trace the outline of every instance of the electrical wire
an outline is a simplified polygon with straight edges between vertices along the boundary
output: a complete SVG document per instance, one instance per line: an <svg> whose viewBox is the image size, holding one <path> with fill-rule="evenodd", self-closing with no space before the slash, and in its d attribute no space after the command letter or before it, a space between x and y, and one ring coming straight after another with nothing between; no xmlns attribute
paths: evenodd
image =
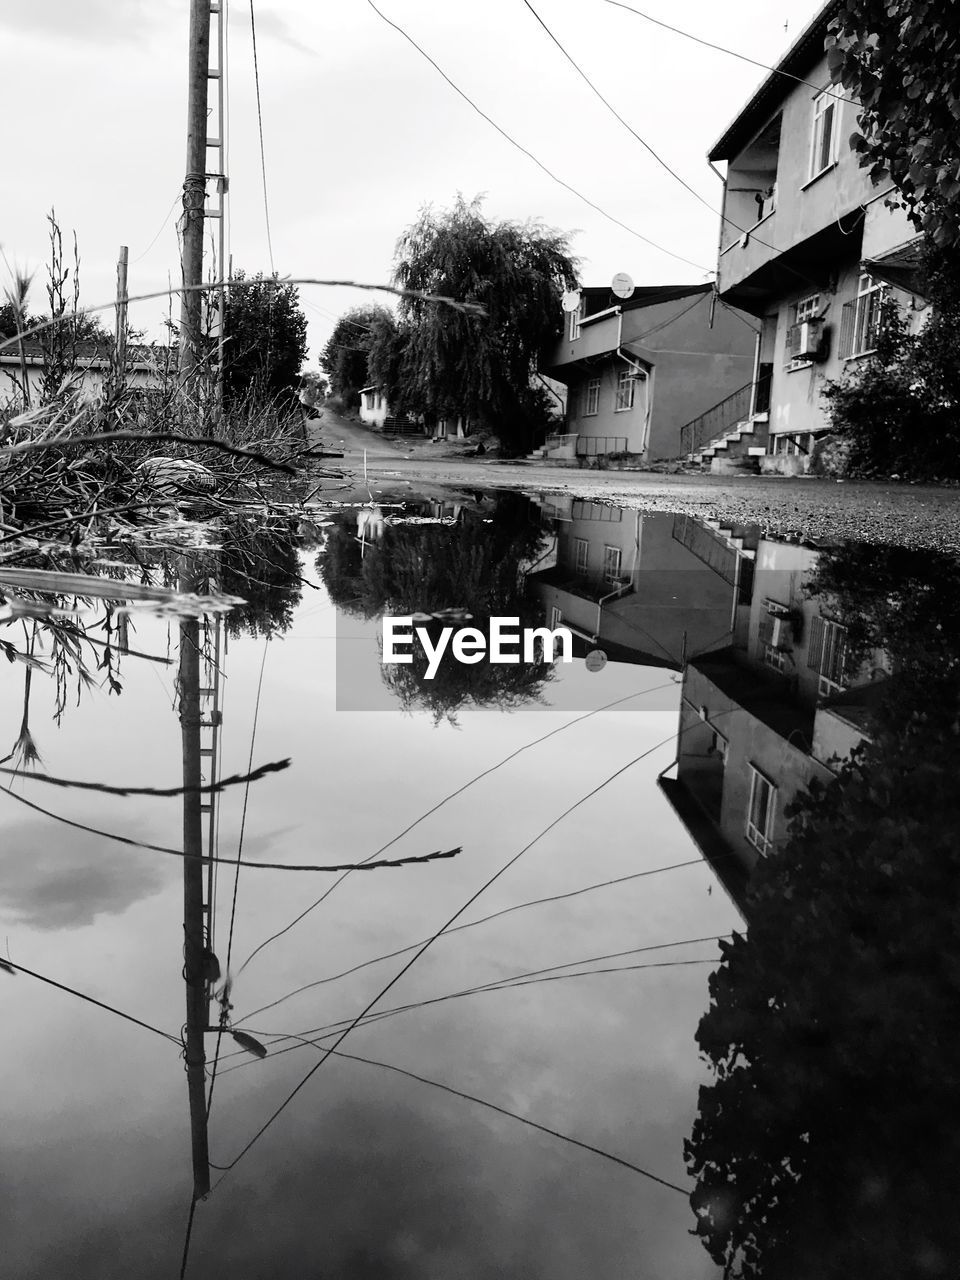
<svg viewBox="0 0 960 1280"><path fill-rule="evenodd" d="M506 915L535 906L549 904L597 890L622 884L667 870L688 866L702 865L703 859L698 858L681 863L630 874L610 880L599 882L574 890L516 904L475 920L451 928L444 936L448 937L455 933L476 927ZM422 945L425 938L414 943L369 959L340 972L303 985L272 1002L243 1015L238 1021L246 1021L310 989L336 981L380 962L400 956Z"/></svg>
<svg viewBox="0 0 960 1280"><path fill-rule="evenodd" d="M618 219L554 173L530 151L508 133L488 115L447 75L433 58L400 26L381 11L372 0L367 0L367 4L384 22L395 30L417 50L434 68L451 88L478 114L507 141L526 156L553 181L557 183L597 212L602 216L651 247L702 272L712 273L712 269L707 268L659 244Z"/></svg>
<svg viewBox="0 0 960 1280"><path fill-rule="evenodd" d="M236 860L236 865L228 933L228 940L224 971L225 976L229 980L238 896L240 870L249 796L249 783L245 786ZM251 766L254 753L266 659L271 638L268 634L264 643L256 694L249 752L249 761ZM217 1032L213 1064L210 1077L207 1101L207 1114L209 1118L217 1072L225 1020L221 1017Z"/></svg>
<svg viewBox="0 0 960 1280"><path fill-rule="evenodd" d="M682 30L618 0L606 0L613 6L624 10L644 19L650 23L694 42L704 47L720 52L804 86L810 87L819 93L824 92L823 87L779 68L770 66L741 53L708 41L689 32ZM843 93L832 92L828 95L842 99Z"/></svg>
<svg viewBox="0 0 960 1280"><path fill-rule="evenodd" d="M11 960L4 959L4 965L44 983L67 993L81 1000L94 1005L123 1019L137 1025L173 1042L177 1047L182 1047L182 1041L177 1037L158 1028L144 1022L120 1010L79 991L29 969Z"/></svg>
<svg viewBox="0 0 960 1280"><path fill-rule="evenodd" d="M131 261L130 265L134 265L138 263L150 252L165 229L169 221L170 217L181 198L181 191L178 190L157 232L144 251Z"/></svg>
<svg viewBox="0 0 960 1280"><path fill-rule="evenodd" d="M533 15L552 41L602 103L628 132L635 138L666 172L691 194L700 203L724 223L745 234L749 233L757 243L778 253L783 253L781 249L761 239L754 234L753 229L744 227L730 219L723 211L716 208L672 168L619 113L591 80L546 24L528 0L521 1ZM801 273L794 271L800 278L809 279Z"/></svg>
<svg viewBox="0 0 960 1280"><path fill-rule="evenodd" d="M265 155L257 49L254 0L250 0L249 8L250 14L254 75L255 82L263 195L266 234L271 271L272 276L276 276L274 261L271 231L265 161Z"/></svg>
<svg viewBox="0 0 960 1280"><path fill-rule="evenodd" d="M531 971L531 976L517 975L511 979L496 980L469 988L378 1011L363 1019L359 1025L366 1027L405 1013L421 1010L430 1006L480 994L511 990L526 986L578 978L672 967L689 967L699 965L717 965L717 957L698 957L675 961L659 961L582 970L572 973L543 972L543 976L536 976L542 971ZM271 1047L288 1039L299 1042L270 1054L274 1058L295 1050L303 1044L317 1045L321 1041L335 1035L351 1019L344 1019L301 1033L277 1033L249 1028L250 1033L267 1040ZM224 1068L224 1072L255 1065L241 1049L227 1057L245 1057L245 1061L232 1068ZM271 1034L277 1038L270 1042Z"/></svg>
<svg viewBox="0 0 960 1280"><path fill-rule="evenodd" d="M595 95L617 120L669 175L682 186L712 213L722 216L713 206L669 165L659 154L629 123L616 109L593 82L548 26L529 0L521 1L557 48Z"/></svg>
<svg viewBox="0 0 960 1280"><path fill-rule="evenodd" d="M533 1120L489 1101L467 1093L452 1086L420 1075L397 1065L337 1050L331 1050L337 1057L378 1067L441 1090L466 1101L472 1102L563 1141L598 1155L661 1185L687 1196L691 1192L625 1159Z"/></svg>
<svg viewBox="0 0 960 1280"><path fill-rule="evenodd" d="M517 974L507 978L496 979L449 995L417 1002L373 1015L368 1021L376 1020L390 1013L399 1012L459 996L508 984L527 978L581 965L594 964L633 955L715 941L730 935L711 935L709 936L664 943L650 944L617 952L577 960ZM297 992L293 992L238 1019L240 1023L248 1022L259 1014L277 1006L306 988L301 988ZM346 1018L302 1034L312 1035L339 1027L350 1020ZM411 951L422 942L402 949L404 951ZM321 981L331 981L335 979L329 978ZM367 961L368 965L377 961ZM378 957L377 959L384 959L389 957Z"/></svg>
<svg viewBox="0 0 960 1280"><path fill-rule="evenodd" d="M344 872L398 867L429 862L457 856L463 849L459 846L450 850L440 851L393 860L373 862L368 859L358 863L326 865L310 865L255 862L247 861L244 865L249 868L298 872ZM65 825L127 845L184 859L198 857L205 861L235 865L235 858L224 859L216 856L187 854L182 850L141 841L93 827L65 817L28 800L8 787L0 786L0 790L31 809Z"/></svg>
<svg viewBox="0 0 960 1280"><path fill-rule="evenodd" d="M380 856L416 827L452 800L526 751L603 711L644 695L671 687L672 682L620 698L586 713L515 750L487 769L475 775L455 790L449 793L368 857L372 858ZM315 901L306 908L289 924L260 943L245 961L238 971L238 978L255 956L271 943L287 933L330 896L347 877L346 872Z"/></svg>
<svg viewBox="0 0 960 1280"><path fill-rule="evenodd" d="M339 1036L332 1048L327 1048L321 1058L304 1076L224 1170L224 1175L236 1165L275 1121L328 1059L331 1051L337 1049L355 1028L385 995L412 967L429 948L477 899L527 852L569 815L636 764L663 746L674 741L676 737L675 733L632 759L568 808L507 861L474 892L460 908L418 950L367 1004Z"/></svg>

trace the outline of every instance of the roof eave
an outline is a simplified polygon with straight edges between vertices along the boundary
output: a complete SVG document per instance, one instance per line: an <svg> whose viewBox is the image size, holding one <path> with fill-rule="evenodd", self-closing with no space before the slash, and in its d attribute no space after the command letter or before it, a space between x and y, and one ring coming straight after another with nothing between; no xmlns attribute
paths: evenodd
<svg viewBox="0 0 960 1280"><path fill-rule="evenodd" d="M832 20L839 9L839 0L828 0L828 2L803 30L774 69L770 73L707 154L707 159L711 162L730 159L742 147L733 144L743 130L742 126L768 97L772 104L781 102L795 80L788 82L788 78L798 74L798 67L818 59L823 53L822 41Z"/></svg>

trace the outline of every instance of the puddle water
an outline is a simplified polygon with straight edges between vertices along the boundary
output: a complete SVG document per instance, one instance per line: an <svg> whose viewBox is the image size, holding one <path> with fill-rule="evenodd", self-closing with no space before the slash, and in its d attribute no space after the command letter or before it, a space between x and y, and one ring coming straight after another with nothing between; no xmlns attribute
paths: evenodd
<svg viewBox="0 0 960 1280"><path fill-rule="evenodd" d="M240 519L218 531L213 550L139 554L134 580L242 598L248 603L198 621L84 598L84 613L37 617L39 604L73 609L76 596L40 592L0 567L4 750L0 927L4 1032L5 1276L176 1276L189 1238L188 1276L482 1277L708 1277L752 1247L770 1261L803 1258L807 1275L882 1275L947 1275L954 1229L937 1196L957 1155L937 1120L955 1083L956 939L957 563L881 546L807 544L764 537L762 530L575 499L476 495L424 502L384 495L380 505L317 507L310 521ZM491 619L511 619L500 662L490 661ZM394 625L398 661L385 663L385 629ZM790 827L790 808L812 789L816 797ZM52 785L44 777L144 792ZM926 1091L903 1111L906 1080Z"/></svg>

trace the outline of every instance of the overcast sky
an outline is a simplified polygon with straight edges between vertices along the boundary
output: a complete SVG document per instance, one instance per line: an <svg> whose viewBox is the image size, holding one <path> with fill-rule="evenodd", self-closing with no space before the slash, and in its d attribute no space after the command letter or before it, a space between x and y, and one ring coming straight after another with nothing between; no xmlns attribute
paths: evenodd
<svg viewBox="0 0 960 1280"><path fill-rule="evenodd" d="M585 284L606 284L617 271L628 271L637 283L700 282L714 264L718 218L673 180L594 96L522 0L376 0L382 13L405 30L479 107L558 177L633 230L696 265L678 261L599 214L497 134L366 0L274 0L255 9L274 268L283 276L388 281L396 239L425 203L447 207L457 195L486 194L485 211L497 219L537 219L571 234ZM36 271L30 305L39 312L45 304L46 214L54 206L64 231L76 230L80 246L82 301L89 307L112 299L119 245L129 245L131 293L154 291L179 278L176 226L184 168L188 0L7 0L0 11L0 62L8 107L0 243L10 266ZM705 152L764 76L762 69L691 42L605 0L532 0L542 20L623 117L675 171L716 207L721 183L706 165ZM249 5L232 0L228 14L230 245L235 269L270 271L260 172ZM819 0L635 0L644 12L766 64L776 60L820 6ZM313 366L337 314L371 296L341 288L306 288L302 295L310 325L309 365ZM156 336L165 310L153 302L134 309L132 320Z"/></svg>

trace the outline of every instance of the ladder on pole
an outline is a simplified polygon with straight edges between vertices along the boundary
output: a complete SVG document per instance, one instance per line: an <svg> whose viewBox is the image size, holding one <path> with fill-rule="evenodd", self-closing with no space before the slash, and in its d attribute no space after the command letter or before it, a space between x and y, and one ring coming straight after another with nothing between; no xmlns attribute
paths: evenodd
<svg viewBox="0 0 960 1280"><path fill-rule="evenodd" d="M199 626L200 660L199 709L200 759L204 786L214 786L219 782L222 678L225 638L222 615L204 616ZM217 863L214 859L216 855L219 817L219 793L212 791L201 795L200 812L203 829L204 858L206 869L203 910L206 945L210 952L215 954L215 930ZM208 1010L215 981L211 981L207 991Z"/></svg>
<svg viewBox="0 0 960 1280"><path fill-rule="evenodd" d="M205 204L203 217L217 221L217 260L215 266L215 278L221 282L210 319L210 335L217 339L217 393L222 394L222 378L225 330L226 287L224 283L227 273L226 221L229 180L226 169L227 163L228 126L226 107L227 77L226 54L226 31L228 19L228 0L210 0L211 19L215 19L215 33L210 42L210 63L208 69L208 83L212 81L216 86L215 104L211 106L211 127L207 134L206 178L216 181L212 204Z"/></svg>

